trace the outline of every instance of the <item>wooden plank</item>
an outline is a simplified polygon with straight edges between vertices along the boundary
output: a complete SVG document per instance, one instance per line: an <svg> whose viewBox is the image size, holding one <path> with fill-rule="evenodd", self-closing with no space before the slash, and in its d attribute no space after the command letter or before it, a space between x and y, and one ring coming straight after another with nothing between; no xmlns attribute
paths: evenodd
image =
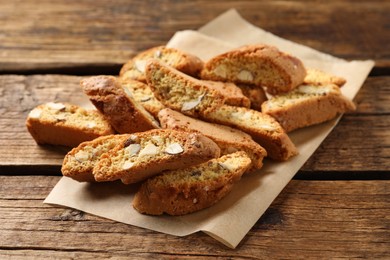
<svg viewBox="0 0 390 260"><path fill-rule="evenodd" d="M346 177L369 178L390 178L387 162L390 155L390 123L389 119L390 109L390 86L387 81L388 77L373 77L368 79L355 98L354 101L357 106L356 112L344 115L338 125L311 157L302 168L303 172L299 172L301 177L308 176L315 170L318 177L336 179L342 177L341 171L358 171L358 173L345 173ZM377 170L383 172L375 173Z"/></svg>
<svg viewBox="0 0 390 260"><path fill-rule="evenodd" d="M50 173L60 174L59 165L61 165L64 156L69 150L69 148L57 146L38 146L29 134L25 125L25 121L29 112L33 108L39 104L53 101L66 102L70 102L76 104L89 104L88 100L83 94L79 86L80 77L55 75L47 76L35 75L37 76L25 76L10 75L6 76L0 76L0 89L2 98L0 102L1 111L0 126L0 146L1 164L0 172L6 172L13 173L18 172L31 174L31 166L38 166L34 169L35 174Z"/></svg>
<svg viewBox="0 0 390 260"><path fill-rule="evenodd" d="M387 115L375 115L361 116L353 114L344 116L340 122L306 163L301 170L308 171L378 171L384 170L388 172L390 166L388 163L390 155L390 117Z"/></svg>
<svg viewBox="0 0 390 260"><path fill-rule="evenodd" d="M77 104L90 104L78 85L81 77L58 75L36 75L32 76L4 75L0 77L0 91L1 95L0 106L0 172L11 174L58 174L64 156L69 149L64 147L44 146L37 146L27 131L25 125L25 120L29 111L38 104L52 101L69 102ZM350 171L366 172L379 171L379 176L389 176L382 171L390 168L390 163L388 159L390 155L390 136L389 132L390 126L389 107L390 77L376 77L368 79L356 99L357 111L344 116L339 124L316 152L303 167L303 172L319 174L323 171L336 172L337 178L343 178L341 171L352 172Z"/></svg>
<svg viewBox="0 0 390 260"><path fill-rule="evenodd" d="M0 0L0 26L2 30L0 36L0 72L27 72L87 73L108 71L111 73L118 72L121 65L131 56L143 49L166 43L177 30L196 29L230 8L236 8L248 21L277 35L291 40L346 59L376 59L378 72L387 73L390 65L387 31L390 1L357 1L349 0L339 1L333 0L324 2L312 1L206 1L201 0L181 1L168 0L160 1L157 7L153 1L131 1L121 0L114 3L110 1L71 0L53 1L47 0L39 1L39 9L35 1L25 1L19 2Z"/></svg>
<svg viewBox="0 0 390 260"><path fill-rule="evenodd" d="M235 250L229 249L203 233L199 233L180 238L139 228L90 215L73 209L49 206L41 202L60 178L53 176L0 176L0 219L2 224L0 228L0 253L3 257L12 256L25 256L41 258L48 257L94 257L98 258L109 257L130 257L140 259L163 259L182 258L191 259L220 257L225 258L285 259L289 258L369 258L373 259L390 257L390 219L388 214L390 202L390 181L292 181L283 191Z"/></svg>

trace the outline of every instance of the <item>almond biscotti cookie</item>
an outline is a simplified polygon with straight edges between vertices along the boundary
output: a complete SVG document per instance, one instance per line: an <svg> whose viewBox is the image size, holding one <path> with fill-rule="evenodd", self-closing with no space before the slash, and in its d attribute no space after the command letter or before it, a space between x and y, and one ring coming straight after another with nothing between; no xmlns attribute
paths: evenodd
<svg viewBox="0 0 390 260"><path fill-rule="evenodd" d="M346 83L346 79L345 79L341 77L329 74L317 69L307 69L307 74L305 78L303 83L307 85L323 85L334 84L340 87L344 85Z"/></svg>
<svg viewBox="0 0 390 260"><path fill-rule="evenodd" d="M148 59L156 59L160 60L168 65L173 67L178 70L184 73L192 76L197 77L200 71L203 67L203 61L197 57L174 48L168 48L164 46L159 46L144 51L140 53L124 64L120 72L120 77L123 79L132 79L144 82L146 82L145 69L146 63Z"/></svg>
<svg viewBox="0 0 390 260"><path fill-rule="evenodd" d="M66 103L58 103L51 102L37 106L28 115L26 122L27 129L38 144L43 144L62 145L70 147L74 147L85 141L92 140L100 136L109 135L114 133L114 131L107 120L96 110L87 110L78 106Z"/></svg>
<svg viewBox="0 0 390 260"><path fill-rule="evenodd" d="M147 81L153 92L156 98L166 106L175 110L194 117L199 117L199 115L206 114L214 110L223 104L225 100L223 96L220 92L213 89L203 82L187 75L157 60L150 60L146 66L146 75Z"/></svg>
<svg viewBox="0 0 390 260"><path fill-rule="evenodd" d="M138 182L152 176L160 173L165 170L170 170L182 168L198 164L220 156L220 148L210 139L198 133L191 133L180 131L165 129L156 129L149 131L131 134L131 136L113 149L102 155L100 159L93 169L93 174L96 181L112 181L120 179L123 183L128 184Z"/></svg>
<svg viewBox="0 0 390 260"><path fill-rule="evenodd" d="M212 81L206 81L202 81L209 85L208 86L208 87L218 91L224 96L225 100L225 104L235 106L245 107L249 108L251 106L251 102L249 98L243 94L243 91L237 86L233 83L228 82Z"/></svg>
<svg viewBox="0 0 390 260"><path fill-rule="evenodd" d="M142 82L134 80L128 79L122 80L122 86L128 89L133 95L134 99L144 106L144 108L156 118L159 111L166 107L156 98L148 85ZM225 103L230 105L237 106L250 107L250 101L235 84L231 83L208 81L204 81L208 86L209 88L214 89L219 92L225 97Z"/></svg>
<svg viewBox="0 0 390 260"><path fill-rule="evenodd" d="M213 159L202 164L182 169L172 171L168 171L163 174L147 180L141 187L134 197L133 206L136 210L143 214L158 215L165 213L172 215L182 215L194 212L211 206L219 201L229 193L233 188L235 183L239 181L242 175L250 165L251 161L245 152L240 151L232 154L225 155L217 159Z"/></svg>
<svg viewBox="0 0 390 260"><path fill-rule="evenodd" d="M95 180L92 172L95 165L98 161L103 153L105 153L114 148L118 144L122 143L130 137L130 134L126 134L122 135L111 135L99 137L93 140L84 142L79 145L68 152L63 161L61 171L64 176L69 177L80 182L94 182Z"/></svg>
<svg viewBox="0 0 390 260"><path fill-rule="evenodd" d="M220 124L232 126L241 130L247 133L267 151L267 156L275 160L283 161L287 160L298 153L297 149L288 136L285 131L273 117L255 110L239 107L224 105L216 110L206 115L203 119Z"/></svg>
<svg viewBox="0 0 390 260"><path fill-rule="evenodd" d="M119 80L112 76L107 76L104 75L100 76L95 76L84 79L81 82L81 86L84 92L97 109L104 115L118 133L123 134L149 130L159 128L159 124L150 113L145 110L143 106L138 103L132 96L132 94L127 88L123 88Z"/></svg>
<svg viewBox="0 0 390 260"><path fill-rule="evenodd" d="M264 148L254 141L251 136L239 130L226 126L207 122L192 118L184 115L179 112L167 108L160 111L158 117L163 128L166 128L185 131L195 131L200 133L213 140L221 149L221 154L223 155L232 153L238 151L245 151L251 159L252 163L251 162L250 172L261 168L263 164L263 159L267 154Z"/></svg>
<svg viewBox="0 0 390 260"><path fill-rule="evenodd" d="M155 98L153 93L148 85L142 82L134 80L128 79L125 80L122 80L122 85L125 89L126 87L129 92L131 92L135 100L139 103L151 114L156 118L157 118L158 112L166 107L159 101Z"/></svg>
<svg viewBox="0 0 390 260"><path fill-rule="evenodd" d="M267 93L274 94L287 92L299 85L303 82L306 72L303 64L299 59L288 54L282 52L275 47L261 44L256 45L248 45L225 53L217 56L206 62L201 73L201 79L220 81L224 81L247 84L266 87Z"/></svg>
<svg viewBox="0 0 390 260"><path fill-rule="evenodd" d="M285 94L274 96L267 101L263 103L262 108L263 113L265 113L275 118L287 132L300 128L321 123L333 119L338 115L350 111L355 110L355 105L342 94L338 86L331 84L327 85L302 85L290 92Z"/></svg>

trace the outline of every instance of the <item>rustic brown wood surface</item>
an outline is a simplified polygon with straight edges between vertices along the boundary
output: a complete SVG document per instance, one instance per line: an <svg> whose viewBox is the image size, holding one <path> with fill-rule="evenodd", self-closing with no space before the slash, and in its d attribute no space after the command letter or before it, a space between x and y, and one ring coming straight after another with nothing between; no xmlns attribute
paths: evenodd
<svg viewBox="0 0 390 260"><path fill-rule="evenodd" d="M390 8L389 1L230 1L176 1L172 0L154 1L40 0L12 1L0 0L0 101L0 236L0 259L14 258L19 259L43 258L78 259L82 258L183 259L215 258L220 259L312 259L349 258L390 259L390 253L390 92L390 50L389 46ZM231 250L202 232L184 237L176 237L115 222L72 209L43 204L44 199L59 180L61 162L68 148L36 145L24 126L27 114L35 105L50 101L66 101L78 104L90 104L79 88L80 76L98 74L117 74L122 64L140 50L166 43L177 30L196 29L230 8L236 8L246 20L277 35L345 59L375 59L375 68L356 97L357 110L344 116L332 132L236 248Z"/></svg>
<svg viewBox="0 0 390 260"><path fill-rule="evenodd" d="M375 259L388 257L390 218L388 213L390 202L390 181L292 181L284 190L235 250L229 249L205 234L199 233L184 237L177 237L146 230L100 218L75 210L41 204L59 178L54 176L24 176L14 177L0 176L0 202L1 240L0 256L24 256L41 258L50 257L68 258L93 257L97 258L114 257L128 257L136 259L197 259L202 258L274 259L299 258L303 256L307 259L320 258L366 258Z"/></svg>
<svg viewBox="0 0 390 260"><path fill-rule="evenodd" d="M102 72L115 71L132 55L145 48L166 43L177 30L196 29L230 8L236 8L248 21L277 35L337 56L348 59L376 59L378 71L390 68L389 27L388 11L390 7L390 1L337 1L211 1L201 0L181 1L165 0L156 2L151 0L143 1L110 1L76 0L62 1L40 0L37 8L37 1L19 1L0 0L0 66L1 70L10 72L51 70L62 73L86 73L98 70Z"/></svg>

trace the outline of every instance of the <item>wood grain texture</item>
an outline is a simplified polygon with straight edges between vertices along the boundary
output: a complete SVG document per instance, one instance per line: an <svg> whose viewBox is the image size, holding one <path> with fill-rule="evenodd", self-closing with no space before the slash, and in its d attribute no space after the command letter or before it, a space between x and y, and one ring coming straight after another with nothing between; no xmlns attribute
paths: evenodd
<svg viewBox="0 0 390 260"><path fill-rule="evenodd" d="M38 146L28 132L25 123L28 114L33 108L39 104L53 101L74 103L79 105L86 104L90 106L87 98L83 94L79 85L80 77L55 75L47 76L40 75L30 76L24 76L11 75L7 76L0 76L0 94L1 98L0 103L0 143L1 165L5 167L4 170L0 168L0 172L5 172L14 173L18 171L25 172L32 169L32 166L39 166L35 170L39 175L46 171L59 173L59 165L61 165L64 156L69 150L69 148L57 146Z"/></svg>
<svg viewBox="0 0 390 260"><path fill-rule="evenodd" d="M374 259L390 257L390 219L388 215L390 200L390 181L292 181L277 198L263 216L255 225L235 250L229 249L205 234L198 233L182 238L159 233L104 219L72 209L46 205L42 202L60 177L52 176L0 176L0 219L2 224L0 228L0 254L4 257L19 257L26 256L40 258L92 258L121 257L135 259L197 259L201 258L274 259L296 259L304 255L306 259L353 258L367 258Z"/></svg>
<svg viewBox="0 0 390 260"><path fill-rule="evenodd" d="M337 259L341 258L390 259L390 160L390 94L389 1L350 0L308 1L270 1L232 0L228 1L186 0L137 1L85 0L0 0L0 123L0 259L206 259ZM199 233L184 237L176 237L104 219L76 210L43 204L44 199L59 180L60 170L61 161L69 148L37 145L26 130L25 120L29 111L38 104L52 101L67 102L91 106L79 87L80 77L73 75L117 74L125 61L143 49L166 43L177 30L198 28L231 8L235 8L249 22L279 36L345 59L374 59L376 64L371 76L366 82L355 99L357 110L344 116L337 126L249 232L235 250L229 249L205 234ZM27 75L49 73L53 75Z"/></svg>
<svg viewBox="0 0 390 260"><path fill-rule="evenodd" d="M355 98L354 101L357 106L357 110L352 113L345 114L337 126L330 134L302 168L303 171L317 171L318 176L320 171L325 172L324 176L333 174L325 173L335 171L334 179L342 171L351 171L344 177L349 178L359 178L359 175L364 178L384 178L390 178L390 165L388 165L390 154L390 83L387 77L370 77L365 83ZM374 173L374 171L380 171L380 173Z"/></svg>
<svg viewBox="0 0 390 260"><path fill-rule="evenodd" d="M113 2L108 0L97 1L89 0L52 1L48 0L39 1L39 9L35 1L16 1L0 0L0 72L55 72L76 74L118 72L121 65L130 57L141 50L166 43L177 30L196 29L230 8L236 8L244 18L255 25L282 37L346 59L376 59L376 71L387 71L390 66L390 49L388 44L390 1L355 1L349 0L339 1L333 0L324 2L318 1L217 1L195 0L177 1L173 0L151 1L133 1L121 0Z"/></svg>
<svg viewBox="0 0 390 260"><path fill-rule="evenodd" d="M52 101L66 102L91 106L88 100L79 87L79 82L82 77L57 75L38 75L30 76L2 75L0 79L0 93L1 97L0 110L0 171L6 174L60 174L59 170L64 156L69 148L49 146L37 146L25 127L25 120L29 111L39 104ZM374 77L367 80L356 98L357 111L344 116L338 125L301 170L311 173L319 171L337 172L337 176L341 178L352 171L364 172L369 171L380 171L381 176L388 175L382 170L390 168L390 136L389 132L390 126L390 94L390 77ZM345 170L345 173L338 173Z"/></svg>

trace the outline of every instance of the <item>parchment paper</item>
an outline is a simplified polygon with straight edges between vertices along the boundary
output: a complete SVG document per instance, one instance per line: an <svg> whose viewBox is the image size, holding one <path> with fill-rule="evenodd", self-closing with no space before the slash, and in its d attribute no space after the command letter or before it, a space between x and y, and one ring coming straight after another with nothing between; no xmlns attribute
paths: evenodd
<svg viewBox="0 0 390 260"><path fill-rule="evenodd" d="M230 194L218 203L210 208L191 214L179 217L163 216L148 216L140 214L131 206L133 196L137 189L137 185L124 185L119 182L109 183L80 183L68 178L62 178L43 202L57 205L61 205L81 210L95 215L140 227L178 236L184 236L199 231L204 232L231 248L235 248L304 163L309 158L338 122L339 118L326 123L292 132L289 136L296 145L300 154L287 162L279 163L266 160L264 166L258 173L243 177ZM263 43L273 45L302 59L306 67L316 68L347 78L347 84L341 88L343 93L351 99L356 95L374 64L372 60L364 61L346 61L298 44L283 39L250 24L246 21L234 10L229 10L204 26L197 31L178 31L167 45L178 48L198 56L205 60L232 48L251 43Z"/></svg>

